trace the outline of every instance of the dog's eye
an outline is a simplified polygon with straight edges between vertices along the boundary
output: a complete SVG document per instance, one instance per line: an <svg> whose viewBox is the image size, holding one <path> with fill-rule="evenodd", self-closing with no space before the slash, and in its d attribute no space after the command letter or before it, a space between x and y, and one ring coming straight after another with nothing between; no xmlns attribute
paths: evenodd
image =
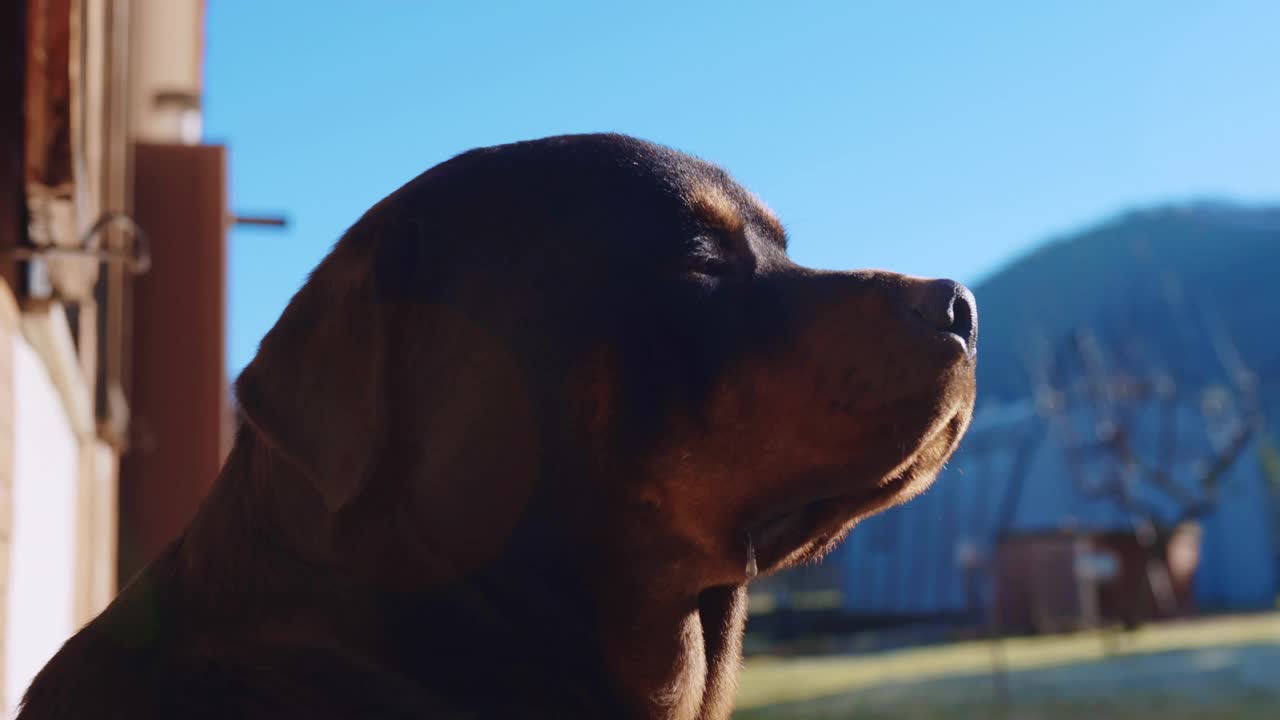
<svg viewBox="0 0 1280 720"><path fill-rule="evenodd" d="M697 238L697 244L686 257L685 268L688 272L704 276L717 277L729 274L733 268L733 263L726 258L717 242L712 238Z"/></svg>
<svg viewBox="0 0 1280 720"><path fill-rule="evenodd" d="M716 277L727 274L731 269L731 264L722 257L716 255L700 253L696 253L689 258L688 270L692 272L704 275Z"/></svg>

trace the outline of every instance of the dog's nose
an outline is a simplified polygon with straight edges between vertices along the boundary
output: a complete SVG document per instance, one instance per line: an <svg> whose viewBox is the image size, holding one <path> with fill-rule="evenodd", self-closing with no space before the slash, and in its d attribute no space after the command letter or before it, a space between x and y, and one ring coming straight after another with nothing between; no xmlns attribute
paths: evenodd
<svg viewBox="0 0 1280 720"><path fill-rule="evenodd" d="M971 291L963 285L951 280L942 279L928 282L917 296L914 306L914 313L938 331L953 333L964 340L971 355L976 350L977 328L977 314L976 301Z"/></svg>

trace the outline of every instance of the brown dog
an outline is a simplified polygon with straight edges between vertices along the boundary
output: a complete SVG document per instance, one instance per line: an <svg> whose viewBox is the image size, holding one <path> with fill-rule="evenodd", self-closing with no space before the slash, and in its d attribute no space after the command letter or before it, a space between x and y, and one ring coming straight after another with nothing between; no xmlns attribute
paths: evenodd
<svg viewBox="0 0 1280 720"><path fill-rule="evenodd" d="M298 293L236 384L245 422L215 488L187 532L50 661L28 692L21 718L174 717L281 718L539 717L724 718L732 709L749 579L823 554L861 518L912 497L930 483L967 428L974 400L975 305L960 285L879 272L822 272L789 261L784 231L770 211L719 168L661 147L614 134L561 137L473 151L435 167L382 201L353 226Z"/></svg>

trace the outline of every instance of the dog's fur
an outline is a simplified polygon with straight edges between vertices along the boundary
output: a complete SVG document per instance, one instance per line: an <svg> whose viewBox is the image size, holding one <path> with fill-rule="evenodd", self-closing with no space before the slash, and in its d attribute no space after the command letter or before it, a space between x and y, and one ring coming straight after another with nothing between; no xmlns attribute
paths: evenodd
<svg viewBox="0 0 1280 720"><path fill-rule="evenodd" d="M49 662L26 696L21 718L363 718L458 717L725 718L733 706L749 577L820 556L862 517L907 499L930 483L967 428L974 399L974 323L946 327L955 296L972 318L972 298L960 287L882 272L820 272L792 264L780 222L716 166L652 144L617 135L568 136L471 151L433 168L379 203L352 227L299 291L236 384L244 422L216 486L188 530Z"/></svg>

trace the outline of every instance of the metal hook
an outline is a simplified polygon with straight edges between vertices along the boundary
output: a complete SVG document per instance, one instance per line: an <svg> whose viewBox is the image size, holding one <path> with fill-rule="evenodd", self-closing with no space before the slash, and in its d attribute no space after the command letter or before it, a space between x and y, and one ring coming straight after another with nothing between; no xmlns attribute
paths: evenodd
<svg viewBox="0 0 1280 720"><path fill-rule="evenodd" d="M101 262L123 264L131 274L144 274L150 269L151 261L150 248L146 233L129 215L119 212L106 212L82 235L78 248L53 245L34 246L21 246L8 249L7 253L13 258L20 261L56 257L95 257ZM115 224L122 225L129 230L132 240L129 250L113 250L99 247L96 241L107 228Z"/></svg>

